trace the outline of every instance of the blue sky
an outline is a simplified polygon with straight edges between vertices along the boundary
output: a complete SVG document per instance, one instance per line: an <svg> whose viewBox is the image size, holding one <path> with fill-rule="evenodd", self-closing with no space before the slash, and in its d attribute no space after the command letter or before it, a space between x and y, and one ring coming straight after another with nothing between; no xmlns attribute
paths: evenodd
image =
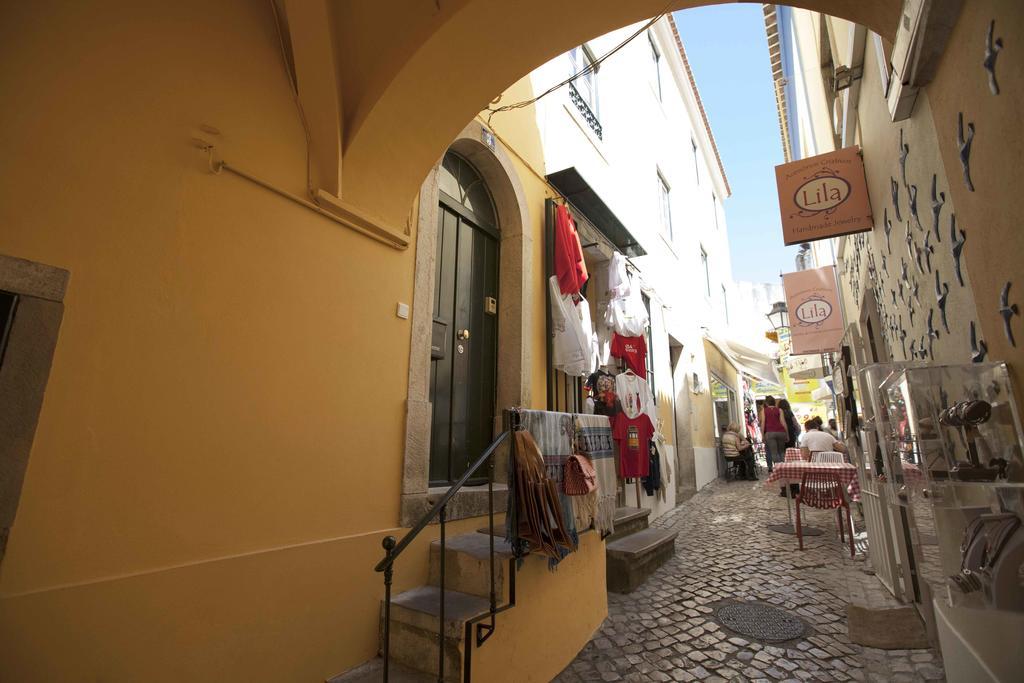
<svg viewBox="0 0 1024 683"><path fill-rule="evenodd" d="M796 248L783 245L773 167L783 162L783 156L761 5L744 3L712 6L676 12L674 16L710 122L733 195L724 203L730 238L734 279L778 283L780 271L791 272Z"/></svg>

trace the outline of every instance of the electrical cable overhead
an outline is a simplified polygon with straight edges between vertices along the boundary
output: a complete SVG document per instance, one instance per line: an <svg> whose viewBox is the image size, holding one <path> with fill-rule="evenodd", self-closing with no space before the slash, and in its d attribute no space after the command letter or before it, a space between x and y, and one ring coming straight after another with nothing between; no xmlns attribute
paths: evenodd
<svg viewBox="0 0 1024 683"><path fill-rule="evenodd" d="M540 94L532 98L499 107L488 106L486 110L488 112L486 122L489 128L493 114L518 109L529 106L581 77L596 71L603 62L645 32L666 14L671 1L665 5L661 11L632 34L609 51L566 79L549 88ZM500 97L493 102L499 101Z"/></svg>

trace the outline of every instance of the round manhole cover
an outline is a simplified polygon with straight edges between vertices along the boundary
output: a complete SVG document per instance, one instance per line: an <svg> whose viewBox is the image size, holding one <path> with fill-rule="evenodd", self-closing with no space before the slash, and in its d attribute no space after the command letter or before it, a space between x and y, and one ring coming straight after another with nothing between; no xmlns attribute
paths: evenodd
<svg viewBox="0 0 1024 683"><path fill-rule="evenodd" d="M727 628L737 633L759 640L770 642L780 642L802 637L807 633L807 626L803 621L780 609L759 603L734 603L720 607L716 614L720 623Z"/></svg>

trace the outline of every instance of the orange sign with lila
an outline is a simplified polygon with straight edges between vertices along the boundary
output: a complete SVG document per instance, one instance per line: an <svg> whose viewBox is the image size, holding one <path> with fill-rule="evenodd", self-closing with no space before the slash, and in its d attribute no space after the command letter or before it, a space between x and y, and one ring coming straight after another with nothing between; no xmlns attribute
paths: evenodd
<svg viewBox="0 0 1024 683"><path fill-rule="evenodd" d="M873 224L862 159L858 147L852 146L841 150L781 165L775 167L784 241L785 245L791 245L872 230Z"/></svg>

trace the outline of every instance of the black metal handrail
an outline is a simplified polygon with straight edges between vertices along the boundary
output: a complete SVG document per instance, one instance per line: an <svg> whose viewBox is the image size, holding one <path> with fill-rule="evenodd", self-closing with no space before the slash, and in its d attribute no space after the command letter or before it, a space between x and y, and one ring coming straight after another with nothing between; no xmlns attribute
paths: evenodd
<svg viewBox="0 0 1024 683"><path fill-rule="evenodd" d="M389 678L390 616L392 580L395 560L433 519L437 517L440 527L440 539L439 590L440 594L438 640L438 683L444 680L445 603L446 539L445 530L447 505L485 462L491 461L491 470L488 477L488 504L490 560L490 600L488 614L471 620L466 625L466 635L465 671L468 681L472 624L477 626L477 645L482 644L494 630L496 614L514 605L514 567L510 564L510 604L498 608L495 585L494 516L493 493L494 476L492 459L498 448L508 437L511 430L505 429L488 447L455 484L450 487L398 542L393 536L387 536L381 541L386 555L375 567L375 571L384 573L385 596L383 640L383 679L386 683ZM489 625L474 622L489 615L491 620Z"/></svg>

